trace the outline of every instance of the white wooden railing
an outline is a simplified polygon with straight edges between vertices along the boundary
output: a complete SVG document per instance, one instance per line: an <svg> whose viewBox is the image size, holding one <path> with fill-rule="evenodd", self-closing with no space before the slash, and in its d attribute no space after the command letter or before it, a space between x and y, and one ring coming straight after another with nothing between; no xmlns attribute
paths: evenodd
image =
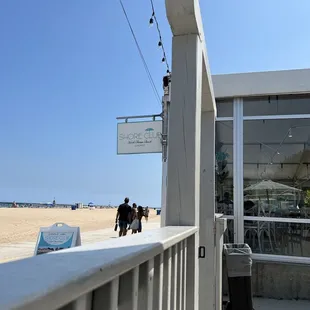
<svg viewBox="0 0 310 310"><path fill-rule="evenodd" d="M193 263L195 252L195 235L198 229L194 227L165 227L144 233L126 237L113 239L103 242L21 260L0 265L0 309L34 310L38 309L47 310L57 309L64 310L146 310L169 309L173 310L192 309L194 295L193 288Z"/></svg>

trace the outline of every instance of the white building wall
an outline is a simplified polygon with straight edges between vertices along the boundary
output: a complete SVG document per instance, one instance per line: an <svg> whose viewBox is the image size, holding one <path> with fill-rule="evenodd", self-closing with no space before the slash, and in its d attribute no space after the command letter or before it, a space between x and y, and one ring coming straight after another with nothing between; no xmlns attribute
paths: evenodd
<svg viewBox="0 0 310 310"><path fill-rule="evenodd" d="M235 97L242 97L262 95L269 95L294 94L301 93L310 93L310 69L300 69L298 70L292 70L274 71L264 72L244 73L213 75L212 78L215 96L216 98Z"/></svg>

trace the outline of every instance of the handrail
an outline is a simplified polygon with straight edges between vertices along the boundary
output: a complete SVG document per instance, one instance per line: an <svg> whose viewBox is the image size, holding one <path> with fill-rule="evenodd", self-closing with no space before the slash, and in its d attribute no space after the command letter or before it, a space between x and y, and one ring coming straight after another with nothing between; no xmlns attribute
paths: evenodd
<svg viewBox="0 0 310 310"><path fill-rule="evenodd" d="M199 230L195 227L186 227L166 227L134 235L70 249L25 259L8 263L0 264L0 309L20 309L24 310L37 309L51 310L60 308L76 299L109 282L119 276L153 258L169 248L195 234Z"/></svg>
<svg viewBox="0 0 310 310"><path fill-rule="evenodd" d="M252 255L252 259L256 262L265 262L278 264L282 264L299 265L310 266L310 258L308 257L289 256L281 255L265 254L257 253L253 253Z"/></svg>

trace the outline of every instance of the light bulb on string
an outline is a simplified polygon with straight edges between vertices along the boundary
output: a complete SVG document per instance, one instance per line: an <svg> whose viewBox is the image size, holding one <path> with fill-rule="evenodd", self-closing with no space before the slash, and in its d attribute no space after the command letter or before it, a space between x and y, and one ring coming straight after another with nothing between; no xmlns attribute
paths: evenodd
<svg viewBox="0 0 310 310"><path fill-rule="evenodd" d="M166 60L164 56L162 59L162 62L166 62L164 61Z"/></svg>
<svg viewBox="0 0 310 310"><path fill-rule="evenodd" d="M149 21L149 26L152 27L154 23L154 20L155 12L153 12L151 17Z"/></svg>
<svg viewBox="0 0 310 310"><path fill-rule="evenodd" d="M158 43L158 47L162 47L162 42L160 40Z"/></svg>
<svg viewBox="0 0 310 310"><path fill-rule="evenodd" d="M292 128L289 128L288 135L289 138L292 138L293 137L292 132Z"/></svg>

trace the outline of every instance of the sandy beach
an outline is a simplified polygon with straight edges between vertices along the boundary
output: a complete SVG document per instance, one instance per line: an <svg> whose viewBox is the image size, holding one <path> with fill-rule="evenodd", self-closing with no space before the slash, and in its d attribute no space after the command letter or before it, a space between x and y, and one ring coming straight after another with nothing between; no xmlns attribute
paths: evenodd
<svg viewBox="0 0 310 310"><path fill-rule="evenodd" d="M49 226L57 222L62 222L67 224L67 225L80 227L81 233L86 232L109 228L113 229L114 227L116 213L116 209L95 209L97 210L80 209L73 211L70 209L37 209L19 208L21 209L2 208L0 211L0 244L4 244L20 242L35 242L40 228L44 226ZM149 222L158 222L160 217L156 216L155 210L150 210L149 218Z"/></svg>

